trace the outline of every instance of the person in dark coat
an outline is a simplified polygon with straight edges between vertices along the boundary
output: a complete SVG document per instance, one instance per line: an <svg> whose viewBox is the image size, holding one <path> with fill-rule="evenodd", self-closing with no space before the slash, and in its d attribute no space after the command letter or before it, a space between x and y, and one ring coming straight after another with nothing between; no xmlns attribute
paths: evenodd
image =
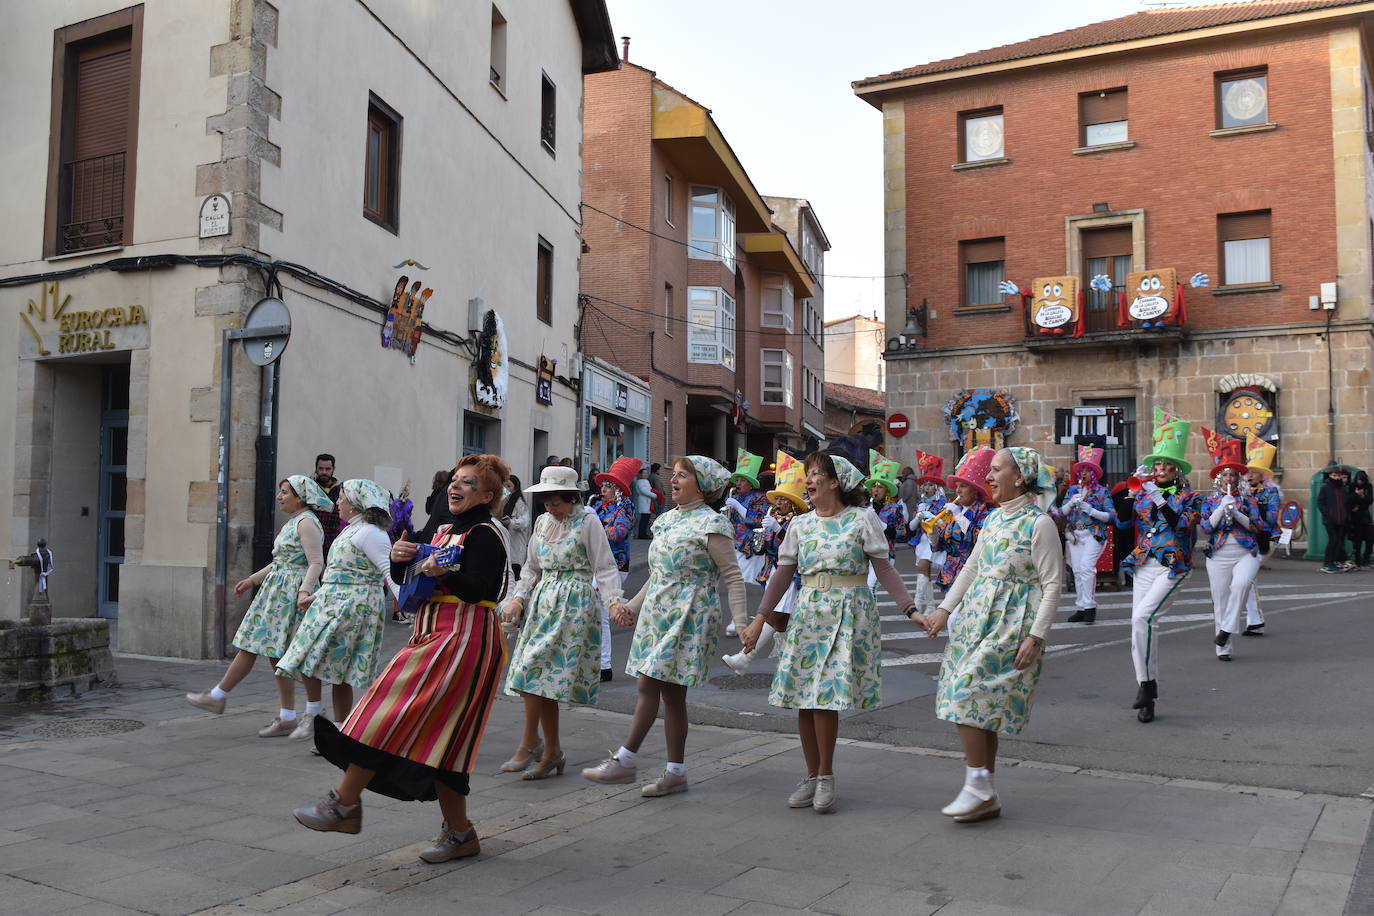
<svg viewBox="0 0 1374 916"><path fill-rule="evenodd" d="M1324 470L1325 479L1318 493L1317 501L1327 538L1324 562L1321 571L1327 573L1341 572L1354 567L1346 556L1345 543L1351 522L1351 495L1348 489L1348 471L1340 465L1334 465Z"/></svg>
<svg viewBox="0 0 1374 916"><path fill-rule="evenodd" d="M1349 536L1354 546L1354 554L1351 558L1357 569L1366 570L1370 569L1371 550L1374 549L1374 521L1371 517L1371 505L1374 505L1374 488L1367 473L1363 470L1358 470L1350 487L1351 522Z"/></svg>

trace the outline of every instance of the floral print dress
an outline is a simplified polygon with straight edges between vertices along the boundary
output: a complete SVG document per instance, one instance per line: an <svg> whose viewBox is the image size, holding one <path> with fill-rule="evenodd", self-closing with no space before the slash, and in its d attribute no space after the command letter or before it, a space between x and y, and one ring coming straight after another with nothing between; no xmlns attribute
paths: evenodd
<svg viewBox="0 0 1374 916"><path fill-rule="evenodd" d="M703 505L689 510L673 509L657 517L651 528L653 537L648 551L649 579L627 662L626 673L632 676L643 675L670 683L694 687L703 682L715 650L721 623L722 611L718 588L721 573L707 551L707 536L716 534L733 537L732 524L718 513Z"/></svg>
<svg viewBox="0 0 1374 916"><path fill-rule="evenodd" d="M951 623L948 644L939 674L936 708L937 718L986 730L1018 734L1027 722L1043 661L1043 652L1029 668L1018 671L1012 663L1022 642L1030 632L1043 587L1032 557L1032 536L1037 520L1046 513L1029 500L1013 511L995 510L988 518L977 540L978 561L977 576L964 594L958 615Z"/></svg>
<svg viewBox="0 0 1374 916"><path fill-rule="evenodd" d="M293 678L312 677L329 684L346 684L359 689L368 687L377 672L383 634L385 612L385 589L383 573L356 541L369 527L386 534L358 518L338 535L330 547L325 571L313 602L306 612L289 647L278 664L277 674Z"/></svg>
<svg viewBox="0 0 1374 916"><path fill-rule="evenodd" d="M546 698L584 704L596 703L600 681L601 613L593 591L593 575L609 603L620 598L619 579L611 549L597 515L577 509L568 522L560 523L548 512L536 521L529 553L534 562L527 564L516 592L522 595L528 583L535 580L527 604L528 610L511 659L505 692L512 696L527 693ZM599 538L601 543L590 550L587 541ZM593 556L601 558L599 571Z"/></svg>
<svg viewBox="0 0 1374 916"><path fill-rule="evenodd" d="M299 532L299 526L303 524L317 528L322 541L323 535L321 524L313 513L307 509L295 515L282 527L273 544L271 569L257 591L236 633L232 643L236 648L272 659L278 659L286 652L303 616L297 604L298 593L302 586L309 563Z"/></svg>
<svg viewBox="0 0 1374 916"><path fill-rule="evenodd" d="M806 585L804 579L782 641L783 646L768 698L771 705L787 708L841 710L853 708L877 708L880 704L881 666L880 621L873 592L865 585L819 587ZM871 558L887 559L888 545L880 520L870 509L850 506L834 516L824 517L812 512L793 518L779 554L779 565L795 564L800 575L866 576Z"/></svg>

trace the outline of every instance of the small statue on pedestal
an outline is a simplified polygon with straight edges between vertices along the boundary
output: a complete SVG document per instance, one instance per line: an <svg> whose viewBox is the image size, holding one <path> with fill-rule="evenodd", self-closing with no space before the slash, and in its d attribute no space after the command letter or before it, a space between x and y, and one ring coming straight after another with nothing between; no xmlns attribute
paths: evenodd
<svg viewBox="0 0 1374 916"><path fill-rule="evenodd" d="M35 626L47 625L51 623L51 606L48 594L48 579L54 568L52 552L47 546L46 539L39 539L33 554L9 561L9 568L24 567L33 569L37 577L36 585L28 605L28 616L24 619L28 625Z"/></svg>

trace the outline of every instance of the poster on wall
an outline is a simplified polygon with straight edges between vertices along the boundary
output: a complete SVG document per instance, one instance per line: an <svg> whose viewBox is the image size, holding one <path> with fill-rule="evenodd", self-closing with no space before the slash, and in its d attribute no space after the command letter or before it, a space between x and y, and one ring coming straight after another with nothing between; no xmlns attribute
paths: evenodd
<svg viewBox="0 0 1374 916"><path fill-rule="evenodd" d="M547 405L552 404L552 386L557 360L541 355L538 361L538 367L535 396L538 402Z"/></svg>
<svg viewBox="0 0 1374 916"><path fill-rule="evenodd" d="M425 307L433 292L429 287L421 291L421 283L417 280L407 289L408 276L403 275L397 280L390 307L384 319L381 334L381 343L384 348L399 350L410 358L411 363L415 365Z"/></svg>

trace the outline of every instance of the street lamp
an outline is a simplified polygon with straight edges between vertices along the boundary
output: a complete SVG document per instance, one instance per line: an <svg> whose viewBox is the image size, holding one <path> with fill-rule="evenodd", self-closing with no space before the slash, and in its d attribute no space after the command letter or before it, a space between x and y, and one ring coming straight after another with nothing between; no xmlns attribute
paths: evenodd
<svg viewBox="0 0 1374 916"><path fill-rule="evenodd" d="M908 305L906 309L906 323L897 337L889 339L888 349L896 351L912 351L918 347L918 338L926 338L927 330L928 300L923 299L922 305L918 308Z"/></svg>

